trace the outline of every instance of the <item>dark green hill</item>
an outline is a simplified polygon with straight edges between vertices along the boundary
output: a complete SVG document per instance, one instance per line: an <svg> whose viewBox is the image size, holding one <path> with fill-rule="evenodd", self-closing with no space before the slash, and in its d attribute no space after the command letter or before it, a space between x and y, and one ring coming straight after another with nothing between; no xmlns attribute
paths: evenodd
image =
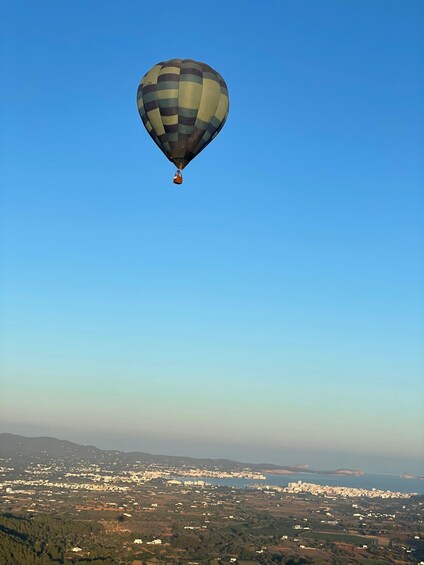
<svg viewBox="0 0 424 565"><path fill-rule="evenodd" d="M50 437L28 437L7 433L0 433L0 457L16 459L18 457L25 461L29 459L46 460L54 460L61 459L67 461L85 461L104 462L119 461L127 463L139 461L146 465L165 465L179 467L217 468L230 470L244 468L249 465L225 459L206 459L174 456L158 455L142 452L123 452L112 450L102 450L92 446L84 446L66 440L62 440Z"/></svg>
<svg viewBox="0 0 424 565"><path fill-rule="evenodd" d="M50 437L28 437L7 433L0 433L0 456L7 457L17 455L33 455L45 453L51 457L62 457L67 455L71 455L81 457L90 457L103 451L93 446L84 446L65 440L61 440Z"/></svg>

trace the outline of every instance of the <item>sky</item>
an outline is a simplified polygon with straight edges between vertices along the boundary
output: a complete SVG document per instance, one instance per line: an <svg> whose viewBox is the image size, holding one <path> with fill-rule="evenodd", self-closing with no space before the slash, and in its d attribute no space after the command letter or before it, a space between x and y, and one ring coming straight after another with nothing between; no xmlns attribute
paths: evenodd
<svg viewBox="0 0 424 565"><path fill-rule="evenodd" d="M1 4L1 139L1 431L37 436L48 435L107 448L316 466L361 468L367 471L424 474L424 189L424 62L424 4L419 0L301 0L185 1L177 11L173 2L150 3L98 1L16 1ZM173 168L144 130L136 108L136 92L140 79L155 63L173 58L190 58L208 63L225 78L230 94L230 116L218 137L185 169L183 187L172 185Z"/></svg>

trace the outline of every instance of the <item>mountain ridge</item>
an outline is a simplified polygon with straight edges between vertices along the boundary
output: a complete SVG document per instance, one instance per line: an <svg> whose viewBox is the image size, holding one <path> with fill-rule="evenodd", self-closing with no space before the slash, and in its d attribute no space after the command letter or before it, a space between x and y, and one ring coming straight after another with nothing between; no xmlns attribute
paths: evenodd
<svg viewBox="0 0 424 565"><path fill-rule="evenodd" d="M283 474L303 473L312 474L362 475L364 471L347 469L339 469L326 471L310 469L307 465L290 466L267 463L246 463L224 458L198 458L185 456L165 455L159 455L138 451L103 450L92 445L82 445L68 440L64 440L48 436L38 436L32 437L4 432L0 434L0 457L6 458L13 456L18 456L25 458L37 455L41 457L62 457L66 459L74 458L89 459L96 457L111 459L118 457L127 461L135 461L139 460L144 463L157 464L173 464L177 467L183 467L190 465L207 468L218 466L223 469L233 469L248 468L256 472Z"/></svg>

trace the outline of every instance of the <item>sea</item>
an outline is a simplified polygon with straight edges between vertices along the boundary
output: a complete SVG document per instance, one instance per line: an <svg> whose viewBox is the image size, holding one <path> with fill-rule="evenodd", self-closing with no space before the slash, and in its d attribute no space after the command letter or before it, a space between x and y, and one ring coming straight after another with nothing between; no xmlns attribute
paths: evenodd
<svg viewBox="0 0 424 565"><path fill-rule="evenodd" d="M202 476L194 477L174 477L175 479L183 481L192 480L202 480L209 484L220 486L227 486L237 488L247 488L256 485L264 486L265 485L286 487L289 482L294 482L301 481L320 485L337 486L355 488L361 488L369 490L374 489L394 492L407 493L411 493L424 495L424 480L411 478L412 479L403 478L398 476L366 474L358 476L350 475L328 475L305 473L299 473L287 475L267 474L265 480L238 478L239 477L223 478L214 478Z"/></svg>

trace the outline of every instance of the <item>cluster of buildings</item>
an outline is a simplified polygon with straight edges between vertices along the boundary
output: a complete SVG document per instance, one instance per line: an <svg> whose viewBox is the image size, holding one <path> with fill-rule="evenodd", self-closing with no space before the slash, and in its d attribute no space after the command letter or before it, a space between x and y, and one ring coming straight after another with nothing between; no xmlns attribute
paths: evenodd
<svg viewBox="0 0 424 565"><path fill-rule="evenodd" d="M168 485L193 486L205 487L209 484L202 479L206 478L231 479L236 478L265 481L267 476L247 468L240 468L236 470L224 470L217 467L210 469L188 466L177 467L151 464L146 468L141 461L136 461L124 466L115 467L116 462L109 463L108 468L97 464L77 464L67 468L62 464L30 464L23 472L19 478L11 478L0 484L0 489L7 489L6 492L24 493L24 489L40 487L95 491L124 492L128 491L131 485L142 485L156 479L165 479ZM358 497L395 499L408 499L415 494L394 492L384 490L322 485L300 481L288 483L287 487L264 485L255 487L272 493L281 492L292 494L305 493L330 497ZM13 469L5 459L6 465L0 465L0 476L6 477Z"/></svg>
<svg viewBox="0 0 424 565"><path fill-rule="evenodd" d="M96 483L92 482L88 483L70 482L67 481L59 482L41 479L15 479L7 482L7 485L0 485L0 489L5 489L6 494L34 494L34 491L23 490L15 487L39 487L54 488L67 489L75 491L80 490L87 490L105 492L125 492L129 490L129 487L118 486L114 484Z"/></svg>
<svg viewBox="0 0 424 565"><path fill-rule="evenodd" d="M373 488L371 490L360 488L333 486L326 486L299 481L288 483L288 487L279 487L280 492L295 493L309 493L315 495L350 497L386 498L409 499L414 494L386 491Z"/></svg>
<svg viewBox="0 0 424 565"><path fill-rule="evenodd" d="M260 473L252 471L248 469L239 470L235 471L211 470L195 468L185 469L177 468L174 473L181 476L196 477L203 476L201 477L218 478L224 479L229 478L237 478L259 480L265 480L266 476Z"/></svg>
<svg viewBox="0 0 424 565"><path fill-rule="evenodd" d="M42 487L50 489L55 488L77 491L126 492L130 489L130 485L142 485L158 478L167 479L169 485L207 486L206 482L198 477L225 478L239 478L264 480L265 476L247 469L228 471L217 469L210 470L192 467L182 468L178 467L158 468L151 467L143 470L141 462L135 462L132 469L102 469L98 464L75 466L71 470L66 470L60 465L49 465L37 464L29 465L24 472L26 476L22 478L10 478L1 485L0 489L6 489L7 493L23 494L23 489L30 489ZM3 476L14 469L10 467L0 467ZM34 494L29 490L27 494ZM178 480L173 477L179 476Z"/></svg>

